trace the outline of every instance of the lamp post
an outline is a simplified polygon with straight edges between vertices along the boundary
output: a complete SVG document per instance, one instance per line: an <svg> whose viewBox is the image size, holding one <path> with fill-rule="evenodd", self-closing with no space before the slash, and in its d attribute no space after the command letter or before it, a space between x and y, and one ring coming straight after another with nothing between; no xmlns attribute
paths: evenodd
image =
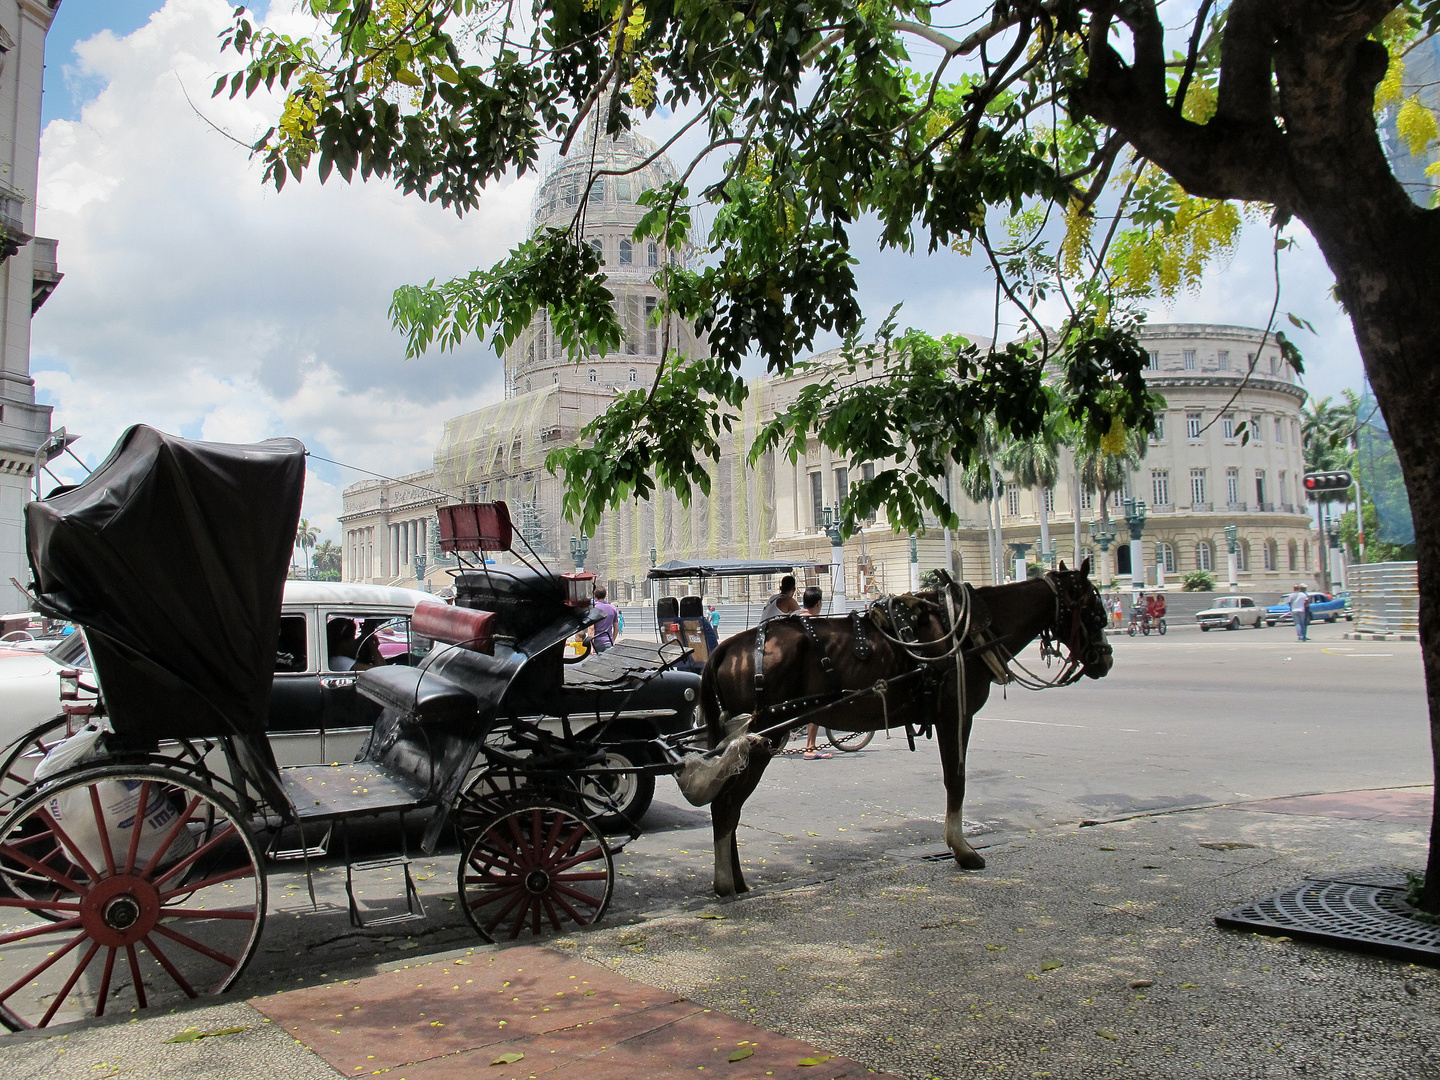
<svg viewBox="0 0 1440 1080"><path fill-rule="evenodd" d="M1225 526L1224 531L1227 549L1228 588L1233 592L1238 590L1238 529L1236 525Z"/></svg>
<svg viewBox="0 0 1440 1080"><path fill-rule="evenodd" d="M1028 543L1010 542L1006 544L1011 550L1014 557L1015 581L1024 581L1027 577L1026 553L1032 545Z"/></svg>
<svg viewBox="0 0 1440 1080"><path fill-rule="evenodd" d="M1132 498L1122 499L1124 518L1130 534L1131 568L1131 577L1132 591L1140 591L1146 587L1146 579L1141 541L1147 513L1146 502Z"/></svg>
<svg viewBox="0 0 1440 1080"><path fill-rule="evenodd" d="M1089 534L1100 550L1099 580L1102 587L1109 587L1111 581L1110 562L1108 552L1117 535L1117 530L1114 524L1109 522L1103 523L1091 520L1088 525Z"/></svg>
<svg viewBox="0 0 1440 1080"><path fill-rule="evenodd" d="M1347 588L1347 567L1340 544L1340 528L1338 520L1331 518L1327 518L1326 525L1326 539L1330 549L1329 556L1329 563L1333 580L1332 585L1337 584L1340 589Z"/></svg>
<svg viewBox="0 0 1440 1080"><path fill-rule="evenodd" d="M844 575L842 527L843 519L838 501L823 508L823 527L832 547L831 555L832 611L846 611L846 585Z"/></svg>
<svg viewBox="0 0 1440 1080"><path fill-rule="evenodd" d="M414 556L414 563L417 581L417 587L424 591L428 591L428 584L426 580L427 556L423 552Z"/></svg>
<svg viewBox="0 0 1440 1080"><path fill-rule="evenodd" d="M570 549L577 573L583 571L588 549L589 537L582 533L578 536L571 536L570 541Z"/></svg>
<svg viewBox="0 0 1440 1080"><path fill-rule="evenodd" d="M909 576L911 593L918 592L920 587L920 573L917 537L912 534L909 539Z"/></svg>

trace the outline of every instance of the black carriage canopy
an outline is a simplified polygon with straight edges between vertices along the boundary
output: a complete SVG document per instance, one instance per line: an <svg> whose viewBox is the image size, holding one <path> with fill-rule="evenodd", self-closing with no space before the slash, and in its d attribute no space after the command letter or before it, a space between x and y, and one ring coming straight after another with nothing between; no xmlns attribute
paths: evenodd
<svg viewBox="0 0 1440 1080"><path fill-rule="evenodd" d="M82 484L25 506L27 546L41 612L73 621L84 628L113 728L123 734L160 738L236 735L274 769L264 737L275 660L284 583L291 559L304 485L305 447L294 438L244 445L190 441L138 424L126 430L106 460Z"/></svg>
<svg viewBox="0 0 1440 1080"><path fill-rule="evenodd" d="M766 560L715 559L711 560L672 560L650 569L646 577L652 579L701 578L777 575L794 573L798 570L816 569L830 565L825 563Z"/></svg>

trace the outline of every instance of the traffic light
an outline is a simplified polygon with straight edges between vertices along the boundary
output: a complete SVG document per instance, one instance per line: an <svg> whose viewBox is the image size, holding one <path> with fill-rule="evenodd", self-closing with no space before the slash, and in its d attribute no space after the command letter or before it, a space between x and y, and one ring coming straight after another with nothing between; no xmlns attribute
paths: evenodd
<svg viewBox="0 0 1440 1080"><path fill-rule="evenodd" d="M1330 472L1307 473L1304 477L1304 488L1308 494L1315 494L1326 491L1335 491L1347 489L1352 485L1353 481L1350 473L1344 471Z"/></svg>

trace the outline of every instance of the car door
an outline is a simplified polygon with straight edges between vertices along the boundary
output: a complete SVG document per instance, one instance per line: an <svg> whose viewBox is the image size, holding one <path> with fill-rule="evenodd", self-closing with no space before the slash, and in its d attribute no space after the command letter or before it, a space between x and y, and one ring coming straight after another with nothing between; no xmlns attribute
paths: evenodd
<svg viewBox="0 0 1440 1080"><path fill-rule="evenodd" d="M326 655L319 683L322 698L321 719L324 761L341 762L353 760L379 715L380 707L359 693L356 686L358 670L380 664L411 663L416 654L410 632L410 612L379 608L329 608L324 615ZM332 643L349 638L352 633L353 638L355 657L330 652ZM346 632L336 625L347 621L354 625L353 632Z"/></svg>
<svg viewBox="0 0 1440 1080"><path fill-rule="evenodd" d="M322 720L323 707L314 608L286 606L282 612L268 724L270 741L278 763L282 765L314 764L323 761Z"/></svg>

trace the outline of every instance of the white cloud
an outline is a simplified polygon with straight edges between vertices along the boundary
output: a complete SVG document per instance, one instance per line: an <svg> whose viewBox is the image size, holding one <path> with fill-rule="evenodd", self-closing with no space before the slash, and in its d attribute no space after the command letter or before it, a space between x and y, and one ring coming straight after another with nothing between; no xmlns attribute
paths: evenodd
<svg viewBox="0 0 1440 1080"><path fill-rule="evenodd" d="M75 122L52 121L42 138L38 231L60 240L61 286L33 322L32 370L42 399L56 404L55 423L85 435L75 451L94 463L128 424L142 421L185 435L232 441L294 434L318 454L385 473L426 467L445 418L500 398L502 371L493 350L474 342L456 353L405 360L403 339L389 327L386 311L394 287L492 264L525 234L534 177L496 186L466 219L380 184L289 183L281 193L261 183L261 166L191 109L243 141L252 141L280 112L276 98L211 99L216 74L235 67L235 57L219 55L217 36L233 10L227 0L170 0L145 26L122 39L105 32L77 45L74 67L103 88ZM361 476L318 463L307 488L306 515L333 528L340 488Z"/></svg>

